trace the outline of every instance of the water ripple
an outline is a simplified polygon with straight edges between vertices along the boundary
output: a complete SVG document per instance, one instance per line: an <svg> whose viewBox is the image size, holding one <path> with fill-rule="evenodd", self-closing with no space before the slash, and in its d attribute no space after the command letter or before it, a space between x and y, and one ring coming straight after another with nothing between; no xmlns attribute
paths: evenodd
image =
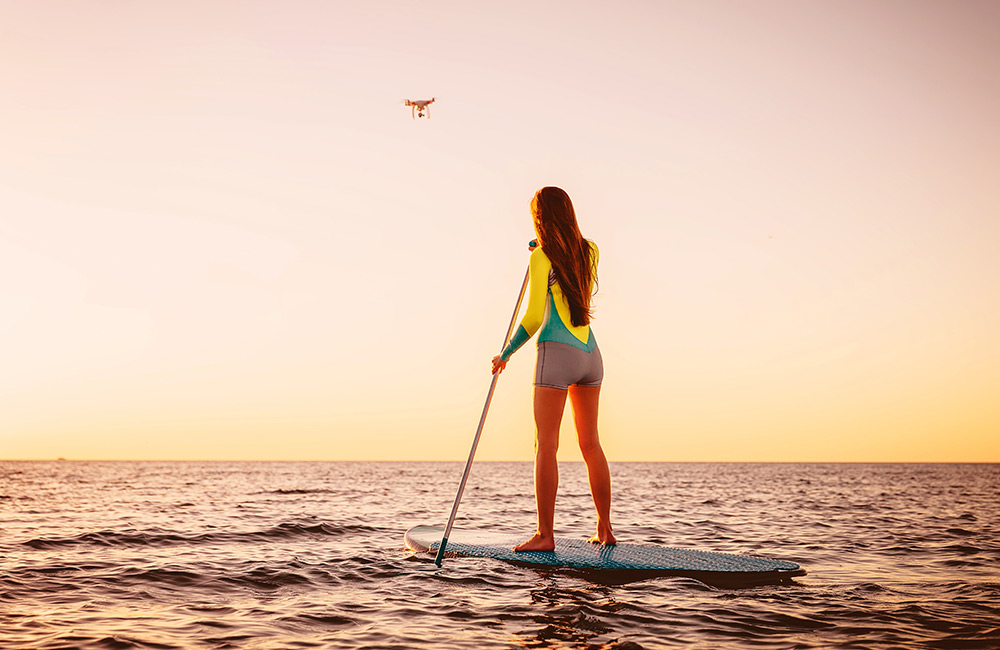
<svg viewBox="0 0 1000 650"><path fill-rule="evenodd" d="M406 553L401 533L412 524L442 524L453 494L432 487L457 479L462 466L447 463L41 463L0 463L0 650L53 650L65 648L390 648L459 649L517 647L640 650L644 648L867 649L1000 647L1000 511L995 496L1000 470L996 465L867 465L643 464L613 465L616 527L623 541L773 556L796 561L811 572L790 584L733 589L681 577L613 580L583 571L516 566L479 558L452 558L438 569L431 556ZM457 525L466 529L532 530L531 465L519 463L478 464ZM582 465L564 466L556 519L561 535L587 537L594 522Z"/></svg>

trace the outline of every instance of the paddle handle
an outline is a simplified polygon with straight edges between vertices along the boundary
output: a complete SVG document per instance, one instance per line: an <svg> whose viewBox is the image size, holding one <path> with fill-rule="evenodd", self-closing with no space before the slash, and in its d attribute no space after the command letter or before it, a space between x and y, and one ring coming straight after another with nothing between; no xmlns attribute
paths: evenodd
<svg viewBox="0 0 1000 650"><path fill-rule="evenodd" d="M435 564L440 568L449 536L451 532L470 472L496 385L500 372L493 373L488 393L458 490L448 522L443 534L435 560ZM530 265L526 272L505 338L501 347L501 353L511 338L516 320L529 281Z"/></svg>

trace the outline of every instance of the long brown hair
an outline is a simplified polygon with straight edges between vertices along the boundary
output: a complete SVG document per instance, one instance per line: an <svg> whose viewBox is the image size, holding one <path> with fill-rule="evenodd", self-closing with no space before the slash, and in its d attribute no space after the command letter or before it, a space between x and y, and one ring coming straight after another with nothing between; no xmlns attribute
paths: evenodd
<svg viewBox="0 0 1000 650"><path fill-rule="evenodd" d="M551 262L555 277L568 301L572 325L577 327L589 324L592 316L591 301L592 285L596 285L596 270L593 266L590 243L580 233L571 199L564 190L552 186L540 189L533 198L531 208L539 244Z"/></svg>

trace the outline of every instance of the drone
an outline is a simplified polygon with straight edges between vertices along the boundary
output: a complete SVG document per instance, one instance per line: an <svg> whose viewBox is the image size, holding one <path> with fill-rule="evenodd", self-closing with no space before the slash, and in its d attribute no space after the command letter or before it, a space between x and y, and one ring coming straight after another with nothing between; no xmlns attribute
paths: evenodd
<svg viewBox="0 0 1000 650"><path fill-rule="evenodd" d="M426 111L429 119L429 110L428 106L436 100L433 97L428 100L411 100L407 99L403 101L405 105L411 107L411 113L414 120L418 117L422 118L425 117L425 111Z"/></svg>

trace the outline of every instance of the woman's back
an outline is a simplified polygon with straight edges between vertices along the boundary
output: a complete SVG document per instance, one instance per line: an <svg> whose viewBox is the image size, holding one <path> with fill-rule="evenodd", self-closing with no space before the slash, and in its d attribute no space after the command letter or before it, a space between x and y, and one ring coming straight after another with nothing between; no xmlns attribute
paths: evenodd
<svg viewBox="0 0 1000 650"><path fill-rule="evenodd" d="M531 262L535 265L537 256L538 270L532 269L532 276L546 279L549 299L545 301L545 311L541 321L541 330L539 334L539 341L555 341L569 344L589 351L593 349L593 335L589 324L574 326L572 322L569 300L557 279L550 260L542 248L533 251ZM592 291L599 259L599 249L595 243L588 242L590 249L591 282L587 290Z"/></svg>

